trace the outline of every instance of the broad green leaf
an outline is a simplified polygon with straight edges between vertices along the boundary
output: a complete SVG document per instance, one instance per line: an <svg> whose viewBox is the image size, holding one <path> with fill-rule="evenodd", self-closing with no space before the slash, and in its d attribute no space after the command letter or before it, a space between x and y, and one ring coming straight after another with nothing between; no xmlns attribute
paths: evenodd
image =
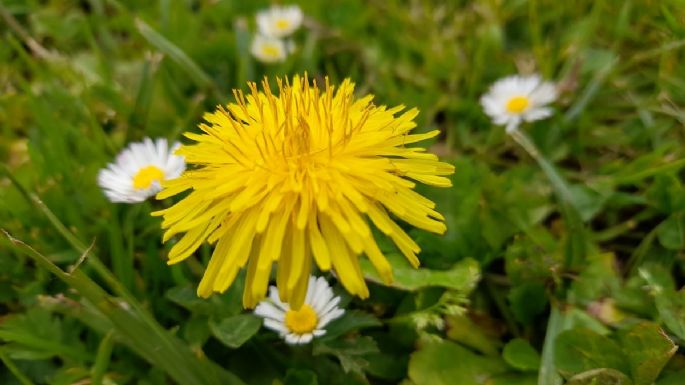
<svg viewBox="0 0 685 385"><path fill-rule="evenodd" d="M381 326L382 324L378 319L371 314L355 310L348 310L342 317L335 320L326 326L326 334L319 339L322 341L332 339L354 330L371 327Z"/></svg>
<svg viewBox="0 0 685 385"><path fill-rule="evenodd" d="M469 291L473 289L480 278L480 268L478 262L470 258L464 259L458 262L451 268L447 270L435 270L424 268L415 269L408 263L404 257L398 254L388 254L387 258L393 267L394 282L390 285L399 289L410 290L416 290L427 287L436 286L448 288L463 291ZM382 282L372 264L366 259L361 259L360 262L362 269L367 279L378 282Z"/></svg>
<svg viewBox="0 0 685 385"><path fill-rule="evenodd" d="M338 358L342 367L345 372L351 372L363 376L366 369L369 365L368 356L379 352L376 342L371 337L365 336L352 339L340 339L328 341L316 341L311 354L318 355L325 354L332 355Z"/></svg>
<svg viewBox="0 0 685 385"><path fill-rule="evenodd" d="M590 255L586 259L587 265L573 282L571 288L574 298L581 303L591 302L608 296L617 291L620 286L620 282L619 275L616 268L617 264L615 255L612 253L599 253Z"/></svg>
<svg viewBox="0 0 685 385"><path fill-rule="evenodd" d="M499 355L499 351L502 345L498 335L493 332L488 333L487 329L472 320L466 315L456 315L447 317L447 338L476 350L486 355L495 356Z"/></svg>
<svg viewBox="0 0 685 385"><path fill-rule="evenodd" d="M682 385L683 381L683 378L685 378L685 368L675 372L670 372L663 375L656 383L656 385Z"/></svg>
<svg viewBox="0 0 685 385"><path fill-rule="evenodd" d="M538 282L530 282L514 287L508 295L508 299L511 304L511 308L515 318L520 322L524 324L530 324L534 318L542 313L547 305L547 299L544 285Z"/></svg>
<svg viewBox="0 0 685 385"><path fill-rule="evenodd" d="M217 319L239 314L242 309L240 298L234 294L240 291L232 287L223 295L215 295L208 298L201 298L197 296L195 288L190 285L184 285L171 288L165 294L166 298L179 305L196 314L207 315ZM236 287L240 285L238 281ZM239 275L238 279L242 278Z"/></svg>
<svg viewBox="0 0 685 385"><path fill-rule="evenodd" d="M566 385L633 385L632 381L627 376L621 372L613 369L605 368L601 368L599 369L592 369L576 375L569 379Z"/></svg>
<svg viewBox="0 0 685 385"><path fill-rule="evenodd" d="M366 368L366 372L375 377L390 381L397 381L403 378L406 374L407 367L409 356L401 352L397 352L387 349L381 352L369 354L367 357L369 364Z"/></svg>
<svg viewBox="0 0 685 385"><path fill-rule="evenodd" d="M214 336L227 346L235 349L242 345L258 332L261 326L261 320L256 316L249 314L241 314L224 319L218 322L210 321L210 330Z"/></svg>
<svg viewBox="0 0 685 385"><path fill-rule="evenodd" d="M284 385L318 385L318 380L316 375L313 371L309 370L301 369L289 369L283 381Z"/></svg>
<svg viewBox="0 0 685 385"><path fill-rule="evenodd" d="M673 250L681 250L685 245L685 215L680 213L670 215L670 216L657 227L657 235L660 242L665 248Z"/></svg>
<svg viewBox="0 0 685 385"><path fill-rule="evenodd" d="M528 373L508 373L503 375L492 378L486 385L537 385L538 383L536 374Z"/></svg>
<svg viewBox="0 0 685 385"><path fill-rule="evenodd" d="M624 373L630 372L626 357L621 347L615 342L609 338L588 329L573 329L562 332L557 338L555 350L554 354L556 366L561 373L567 377L593 369L602 368L608 368L615 369Z"/></svg>
<svg viewBox="0 0 685 385"><path fill-rule="evenodd" d="M651 322L642 322L625 331L619 333L619 339L630 364L632 379L636 385L649 385L654 382L663 368L677 350L678 348L669 338L658 325Z"/></svg>
<svg viewBox="0 0 685 385"><path fill-rule="evenodd" d="M608 197L608 192L604 191L601 193L594 190L586 186L576 184L570 186L570 191L574 206L578 209L581 218L585 221L592 219L602 208Z"/></svg>
<svg viewBox="0 0 685 385"><path fill-rule="evenodd" d="M673 333L680 338L685 340L685 290L675 291L673 279L665 270L657 266L639 269L640 276L648 285L655 302L659 317L662 323Z"/></svg>
<svg viewBox="0 0 685 385"><path fill-rule="evenodd" d="M528 341L520 338L516 338L508 342L505 346L502 355L503 359L512 367L523 371L538 371L540 364L540 354L532 347Z"/></svg>
<svg viewBox="0 0 685 385"><path fill-rule="evenodd" d="M408 373L411 380L417 385L483 385L488 383L489 379L499 374L506 372L508 368L504 362L498 358L480 356L457 344L447 341L428 343L412 354L410 360Z"/></svg>
<svg viewBox="0 0 685 385"><path fill-rule="evenodd" d="M18 314L5 318L0 323L0 341L5 342L3 348L12 358L21 359L44 359L61 356L76 360L88 360L88 355L83 346L78 340L78 336L69 335L61 320L43 309L35 308L24 314Z"/></svg>

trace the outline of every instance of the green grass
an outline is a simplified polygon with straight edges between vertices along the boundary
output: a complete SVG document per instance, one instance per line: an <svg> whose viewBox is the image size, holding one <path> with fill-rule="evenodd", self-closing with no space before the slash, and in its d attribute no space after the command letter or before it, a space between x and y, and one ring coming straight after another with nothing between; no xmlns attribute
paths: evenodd
<svg viewBox="0 0 685 385"><path fill-rule="evenodd" d="M685 343L685 232L685 3L681 0L380 1L342 0L299 2L308 19L294 37L298 49L286 62L267 67L248 55L255 14L268 2L229 1L1 0L0 13L0 226L7 234L0 237L0 349L0 384L348 384L573 385L588 384L681 385L685 356L676 347ZM235 325L255 323L240 307L242 281L224 294L202 301L193 294L212 249L203 246L190 260L170 268L165 262L168 245L162 245L159 219L148 214L170 202L125 205L108 203L96 183L96 173L129 142L148 136L178 139L183 131L195 130L204 113L232 100L232 88L246 89L246 81L306 72L313 77L329 76L333 84L352 77L360 94L373 93L377 104L417 106L419 131L442 130L431 149L456 166L452 189L421 188L445 216L449 231L442 237L415 230L411 233L422 247L423 274L401 271L408 277L393 288L371 283L371 297L364 302L341 293L349 314L331 327L330 335L308 346L291 348L266 329L237 336ZM563 88L554 117L523 127L524 137L512 138L485 117L477 99L499 77L537 71ZM524 148L532 143L542 154L536 159Z"/></svg>

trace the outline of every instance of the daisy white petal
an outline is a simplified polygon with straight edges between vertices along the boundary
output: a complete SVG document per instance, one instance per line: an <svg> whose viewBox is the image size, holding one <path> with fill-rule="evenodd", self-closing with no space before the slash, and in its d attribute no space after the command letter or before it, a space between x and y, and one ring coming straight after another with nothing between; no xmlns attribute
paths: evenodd
<svg viewBox="0 0 685 385"><path fill-rule="evenodd" d="M552 110L546 106L556 100L557 92L554 83L543 81L538 74L529 76L512 76L496 81L490 88L486 94L481 97L480 101L485 113L491 118L494 124L505 126L508 132L516 129L524 121L529 122L546 118L552 114Z"/></svg>
<svg viewBox="0 0 685 385"><path fill-rule="evenodd" d="M251 54L260 61L266 63L284 62L288 54L288 48L285 42L279 38L262 35L256 35L253 39L251 47Z"/></svg>
<svg viewBox="0 0 685 385"><path fill-rule="evenodd" d="M256 16L257 25L261 34L275 38L283 38L289 36L301 26L303 19L303 14L301 10L298 6L293 5L291 6L273 6L268 9L259 12Z"/></svg>
<svg viewBox="0 0 685 385"><path fill-rule="evenodd" d="M335 296L331 288L324 278L310 277L304 303L300 309L296 310L291 309L289 305L280 301L277 288L273 285L269 289L269 298L259 303L253 312L258 316L264 318L264 326L280 334L288 344L307 344L314 338L325 334L325 326L331 321L340 317L344 314L344 310L338 307L340 297Z"/></svg>
<svg viewBox="0 0 685 385"><path fill-rule="evenodd" d="M142 142L131 143L115 157L115 161L99 171L97 180L105 195L112 202L132 203L141 202L161 191L161 181L177 178L185 169L185 162L182 156L174 155L175 149L179 147L181 143L174 143L170 149L166 139L160 138L155 141L146 137Z"/></svg>

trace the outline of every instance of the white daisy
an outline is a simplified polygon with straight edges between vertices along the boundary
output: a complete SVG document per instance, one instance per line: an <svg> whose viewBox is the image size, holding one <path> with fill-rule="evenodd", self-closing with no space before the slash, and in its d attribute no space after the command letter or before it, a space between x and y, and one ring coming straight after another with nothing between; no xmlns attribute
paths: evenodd
<svg viewBox="0 0 685 385"><path fill-rule="evenodd" d="M282 38L290 35L301 26L303 19L303 14L300 8L296 5L288 6L278 6L274 5L268 9L257 13L256 19L259 30L263 35L278 38Z"/></svg>
<svg viewBox="0 0 685 385"><path fill-rule="evenodd" d="M486 114L490 116L496 125L505 125L508 132L515 130L522 121L529 122L546 118L552 114L552 109L546 106L557 98L557 91L554 83L543 81L539 75L519 76L515 75L501 79L494 83L487 92L480 100Z"/></svg>
<svg viewBox="0 0 685 385"><path fill-rule="evenodd" d="M98 176L98 183L110 201L129 203L141 202L154 195L161 190L160 181L176 178L184 171L185 167L184 157L172 154L181 145L177 141L170 148L166 139L160 137L154 141L148 137L141 142L131 143L117 155L116 161L107 165L107 167L100 170Z"/></svg>
<svg viewBox="0 0 685 385"><path fill-rule="evenodd" d="M281 39L262 35L256 35L252 41L251 52L260 62L269 63L281 62L285 60L289 52L289 48L287 43Z"/></svg>
<svg viewBox="0 0 685 385"><path fill-rule="evenodd" d="M345 310L337 307L341 297L335 296L331 288L323 277L316 278L310 275L306 296L304 303L299 310L292 310L289 305L280 300L278 289L274 286L269 287L269 298L259 303L253 312L264 319L264 326L277 332L290 344L307 344L314 338L325 334L325 326L331 321L343 315Z"/></svg>

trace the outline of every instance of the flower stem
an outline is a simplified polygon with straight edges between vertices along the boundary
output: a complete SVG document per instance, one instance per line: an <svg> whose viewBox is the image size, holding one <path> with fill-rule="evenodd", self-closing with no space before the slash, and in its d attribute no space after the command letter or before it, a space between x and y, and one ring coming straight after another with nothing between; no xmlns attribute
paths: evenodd
<svg viewBox="0 0 685 385"><path fill-rule="evenodd" d="M508 132L512 138L535 160L546 175L550 181L557 195L562 202L569 204L577 210L574 203L570 189L567 183L554 167L540 152L536 146L525 133L522 132L518 129L514 129Z"/></svg>
<svg viewBox="0 0 685 385"><path fill-rule="evenodd" d="M560 211L567 227L568 241L564 265L567 269L577 265L584 257L586 253L587 236L578 207L567 181L561 176L552 164L539 150L526 134L516 129L507 132L538 164L549 180L559 200Z"/></svg>

